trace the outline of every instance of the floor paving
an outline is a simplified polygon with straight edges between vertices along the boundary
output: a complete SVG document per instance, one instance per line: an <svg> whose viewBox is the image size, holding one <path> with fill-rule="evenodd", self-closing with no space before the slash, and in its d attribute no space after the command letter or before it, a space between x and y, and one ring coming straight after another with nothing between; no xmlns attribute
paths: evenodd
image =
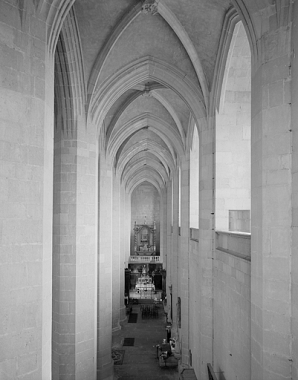
<svg viewBox="0 0 298 380"><path fill-rule="evenodd" d="M113 349L118 350L125 350L123 362L121 365L114 365L114 379L121 380L179 380L178 368L160 367L158 358L156 345L161 344L166 337L166 321L162 306L160 305L158 318L146 318L142 319L142 315L140 309L140 305L132 305L132 313L138 313L138 318L136 323L129 323L125 322L121 330L114 334L113 339ZM134 346L123 346L124 338L135 338Z"/></svg>

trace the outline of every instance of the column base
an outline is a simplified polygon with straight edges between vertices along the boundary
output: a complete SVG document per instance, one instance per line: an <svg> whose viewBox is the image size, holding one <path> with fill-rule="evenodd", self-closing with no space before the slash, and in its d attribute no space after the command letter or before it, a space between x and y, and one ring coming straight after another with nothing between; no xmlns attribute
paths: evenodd
<svg viewBox="0 0 298 380"><path fill-rule="evenodd" d="M126 311L126 307L124 306L120 308L120 325L121 325L127 320Z"/></svg>
<svg viewBox="0 0 298 380"><path fill-rule="evenodd" d="M110 363L99 369L97 369L97 375L96 380L114 380L114 372L113 363Z"/></svg>

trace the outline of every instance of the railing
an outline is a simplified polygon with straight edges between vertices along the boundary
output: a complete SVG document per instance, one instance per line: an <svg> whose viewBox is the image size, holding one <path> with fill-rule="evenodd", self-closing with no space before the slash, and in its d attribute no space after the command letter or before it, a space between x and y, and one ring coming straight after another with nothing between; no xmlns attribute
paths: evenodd
<svg viewBox="0 0 298 380"><path fill-rule="evenodd" d="M199 241L199 229L195 228L190 228L190 239L195 241Z"/></svg>
<svg viewBox="0 0 298 380"><path fill-rule="evenodd" d="M216 249L241 258L251 262L251 233L243 233L227 231L216 231Z"/></svg>
<svg viewBox="0 0 298 380"><path fill-rule="evenodd" d="M129 258L129 262L132 263L136 262L139 263L162 263L161 257L159 256L130 256Z"/></svg>
<svg viewBox="0 0 298 380"><path fill-rule="evenodd" d="M209 363L207 363L208 375L208 379L211 380L217 380L217 378L215 374L211 364Z"/></svg>

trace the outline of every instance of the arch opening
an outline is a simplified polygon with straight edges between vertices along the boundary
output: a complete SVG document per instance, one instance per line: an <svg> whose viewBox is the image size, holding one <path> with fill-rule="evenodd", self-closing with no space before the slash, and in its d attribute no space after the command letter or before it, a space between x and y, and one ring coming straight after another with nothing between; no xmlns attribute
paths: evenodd
<svg viewBox="0 0 298 380"><path fill-rule="evenodd" d="M249 43L242 22L238 22L235 26L225 68L221 93L219 109L216 115L216 229L220 230L244 232L250 232L251 186L250 172L251 170L251 155L250 151L251 141L251 56Z"/></svg>

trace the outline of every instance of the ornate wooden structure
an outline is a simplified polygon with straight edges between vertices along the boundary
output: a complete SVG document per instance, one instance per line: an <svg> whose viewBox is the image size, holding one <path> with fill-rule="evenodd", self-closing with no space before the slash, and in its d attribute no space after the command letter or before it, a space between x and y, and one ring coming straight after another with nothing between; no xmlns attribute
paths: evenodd
<svg viewBox="0 0 298 380"><path fill-rule="evenodd" d="M134 254L136 255L147 256L155 256L156 252L156 227L155 222L151 225L144 224L138 225L137 225L135 221L134 230Z"/></svg>

